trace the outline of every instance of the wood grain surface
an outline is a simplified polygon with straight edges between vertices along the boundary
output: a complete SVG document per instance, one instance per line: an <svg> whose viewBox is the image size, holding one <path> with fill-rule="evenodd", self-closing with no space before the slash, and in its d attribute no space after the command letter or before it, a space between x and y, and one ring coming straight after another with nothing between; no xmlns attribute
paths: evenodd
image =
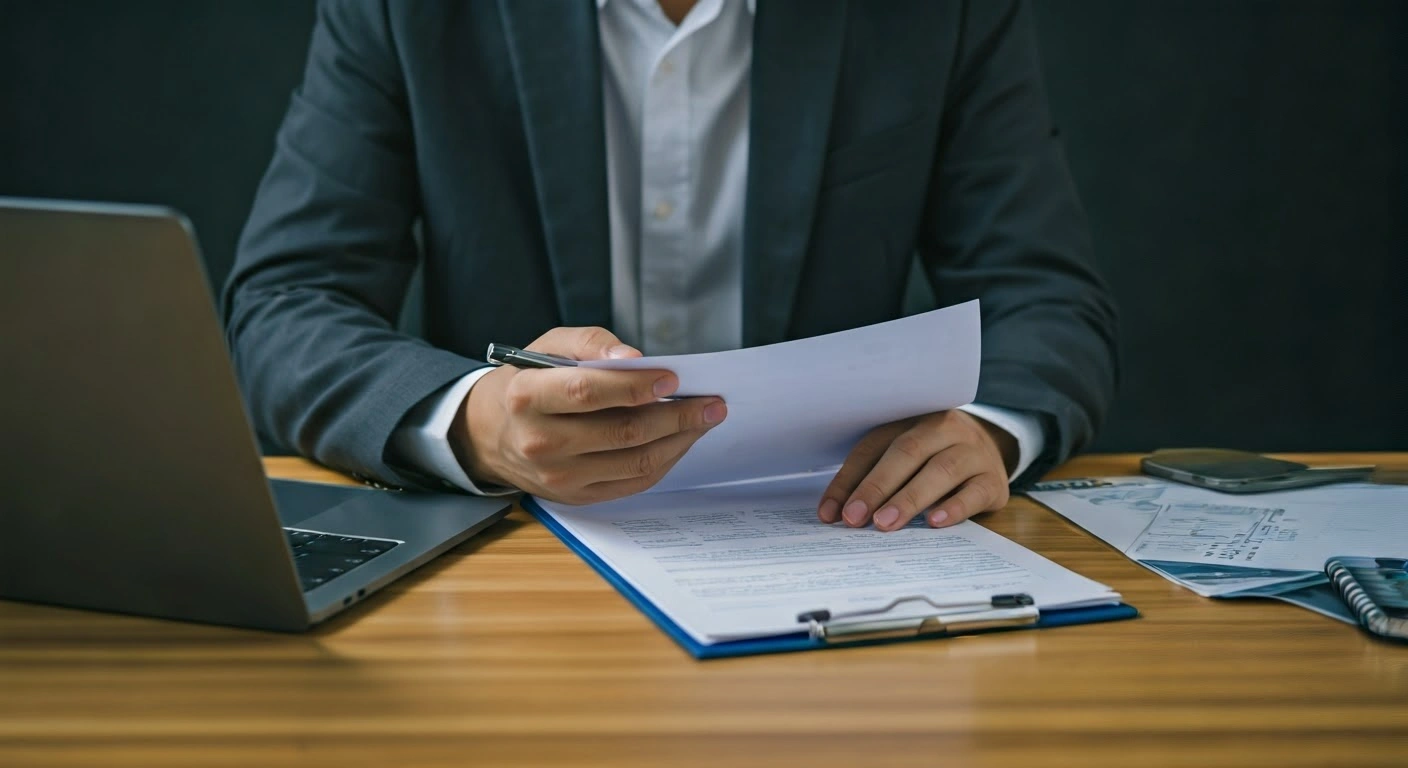
<svg viewBox="0 0 1408 768"><path fill-rule="evenodd" d="M1274 601L1213 601L1198 597L1147 572L1025 498L980 522L1053 559L1120 590L1144 617L1120 623L754 658L695 662L557 540L521 511L326 625L302 635L283 635L95 613L0 601L0 766L355 766L430 765L744 766L1035 765L1088 766L1401 765L1408 756L1408 648L1376 641L1353 628ZM1135 456L1095 456L1074 460L1052 477L1134 473ZM268 459L272 475L332 481L342 477L296 459ZM1408 454L1311 456L1316 463L1376 462L1392 470L1408 470Z"/></svg>

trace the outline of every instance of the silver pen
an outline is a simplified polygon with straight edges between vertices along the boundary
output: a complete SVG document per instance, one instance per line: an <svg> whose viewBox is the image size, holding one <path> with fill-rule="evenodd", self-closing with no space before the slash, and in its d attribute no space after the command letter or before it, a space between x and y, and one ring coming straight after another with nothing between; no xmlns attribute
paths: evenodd
<svg viewBox="0 0 1408 768"><path fill-rule="evenodd" d="M487 362L497 366L507 365L522 369L545 369L575 367L579 365L579 361L551 354L524 350L507 344L490 343L486 353ZM656 399L660 402L668 402L684 399L678 395Z"/></svg>

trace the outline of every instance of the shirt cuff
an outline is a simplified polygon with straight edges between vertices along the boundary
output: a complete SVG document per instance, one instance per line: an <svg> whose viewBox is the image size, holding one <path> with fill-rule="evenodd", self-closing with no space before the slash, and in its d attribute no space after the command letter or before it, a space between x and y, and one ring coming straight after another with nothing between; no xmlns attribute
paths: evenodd
<svg viewBox="0 0 1408 768"><path fill-rule="evenodd" d="M1039 420L1034 414L975 403L958 407L958 409L989 423L1007 432L1016 440L1019 450L1019 457L1015 468L1009 476L1009 482L1021 475L1041 453L1045 446L1045 436Z"/></svg>
<svg viewBox="0 0 1408 768"><path fill-rule="evenodd" d="M455 418L476 382L495 368L486 366L475 370L418 403L406 416L393 433L390 442L391 457L395 462L428 475L439 478L448 485L480 496L502 496L516 493L516 489L477 484L471 480L459 462L450 444L449 432Z"/></svg>

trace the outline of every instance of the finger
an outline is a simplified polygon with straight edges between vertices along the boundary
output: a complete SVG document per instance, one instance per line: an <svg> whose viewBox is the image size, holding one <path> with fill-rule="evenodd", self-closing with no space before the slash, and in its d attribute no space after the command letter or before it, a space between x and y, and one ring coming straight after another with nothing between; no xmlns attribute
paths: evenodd
<svg viewBox="0 0 1408 768"><path fill-rule="evenodd" d="M671 401L655 402L631 408L617 408L589 413L555 417L551 423L560 427L563 438L563 453L582 454L630 448L648 444L677 433L706 429L723 421L727 414L726 404L718 397L698 397Z"/></svg>
<svg viewBox="0 0 1408 768"><path fill-rule="evenodd" d="M957 444L940 451L929 458L917 472L880 506L874 516L875 528L886 531L895 530L904 526L916 515L947 496L964 483L990 469L981 451L968 444Z"/></svg>
<svg viewBox="0 0 1408 768"><path fill-rule="evenodd" d="M608 330L598 327L559 327L551 330L541 336L526 348L527 350L552 354L577 360L590 360L612 358L640 357L641 353L623 342Z"/></svg>
<svg viewBox="0 0 1408 768"><path fill-rule="evenodd" d="M677 376L669 371L656 370L622 371L569 367L565 368L522 370L510 379L505 395L509 410L517 414L533 412L551 414L584 413L612 408L636 406L654 402L675 392L679 385Z"/></svg>
<svg viewBox="0 0 1408 768"><path fill-rule="evenodd" d="M656 476L607 481L591 484L582 493L592 501L588 503L598 503L630 496L648 490L661 480L664 476L685 455L682 453L668 462Z"/></svg>
<svg viewBox="0 0 1408 768"><path fill-rule="evenodd" d="M880 459L857 485L841 509L844 523L852 527L862 527L868 524L876 511L915 475L929 459L952 444L953 440L945 430L921 426L906 431L895 438Z"/></svg>
<svg viewBox="0 0 1408 768"><path fill-rule="evenodd" d="M842 506L862 480L875 465L896 436L908 428L903 422L883 426L871 431L852 448L840 469L824 491L818 507L818 517L824 523L831 524L842 520Z"/></svg>
<svg viewBox="0 0 1408 768"><path fill-rule="evenodd" d="M636 448L578 456L578 465L586 477L595 478L583 489L590 495L605 498L615 498L643 491L652 486L669 471L707 430L701 430L676 434Z"/></svg>
<svg viewBox="0 0 1408 768"><path fill-rule="evenodd" d="M967 481L949 498L942 501L935 510L927 516L927 523L933 527L945 527L959 523L980 512L997 510L1005 506L1011 496L1005 476L1000 476L992 472L985 472Z"/></svg>

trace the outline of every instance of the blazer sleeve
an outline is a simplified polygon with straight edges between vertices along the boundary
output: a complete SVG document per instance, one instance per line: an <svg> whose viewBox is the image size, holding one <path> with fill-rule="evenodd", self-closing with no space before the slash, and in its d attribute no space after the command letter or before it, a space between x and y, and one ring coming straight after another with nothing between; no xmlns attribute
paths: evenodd
<svg viewBox="0 0 1408 768"><path fill-rule="evenodd" d="M1045 449L1015 484L1031 482L1090 442L1104 418L1114 394L1117 375L1117 316L1111 296L1092 267L1087 226L1046 101L1030 10L1024 2L967 2L919 239L920 258L941 306L977 298L982 306L983 348L977 402L1038 414L1046 434Z"/></svg>
<svg viewBox="0 0 1408 768"><path fill-rule="evenodd" d="M396 331L395 324L418 255L411 229L419 208L410 123L403 82L383 3L376 0L321 1L305 72L277 135L274 157L259 188L222 299L227 339L254 424L262 436L333 467L396 484L419 484L423 479L389 466L383 456L395 426L417 402L482 365Z"/></svg>

